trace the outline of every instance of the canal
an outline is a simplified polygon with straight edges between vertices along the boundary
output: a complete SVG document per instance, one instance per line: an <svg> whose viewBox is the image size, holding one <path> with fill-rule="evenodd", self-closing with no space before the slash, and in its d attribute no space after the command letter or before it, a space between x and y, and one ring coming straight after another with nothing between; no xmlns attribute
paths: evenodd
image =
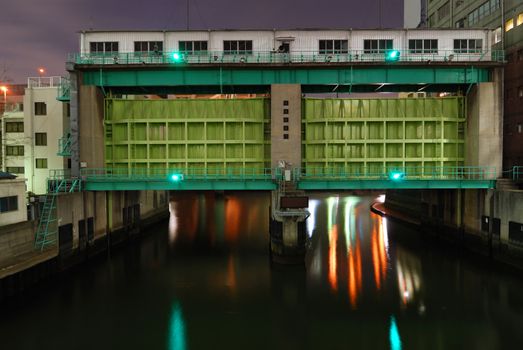
<svg viewBox="0 0 523 350"><path fill-rule="evenodd" d="M268 255L268 217L269 195L265 193L177 193L170 204L171 218L153 227L143 239L111 252L110 257L93 261L54 281L0 305L0 349L393 349L523 349L523 280L520 275L505 270L420 239L414 228L395 223L370 212L369 206L377 197L312 193L309 208L311 215L307 222L308 250L304 267L271 265Z"/></svg>

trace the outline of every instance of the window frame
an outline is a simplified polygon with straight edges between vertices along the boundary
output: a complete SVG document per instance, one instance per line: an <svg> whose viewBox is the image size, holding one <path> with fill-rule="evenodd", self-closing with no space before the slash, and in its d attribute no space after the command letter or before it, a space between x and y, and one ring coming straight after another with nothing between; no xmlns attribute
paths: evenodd
<svg viewBox="0 0 523 350"><path fill-rule="evenodd" d="M5 124L5 132L8 133L23 133L24 131L24 124L23 122L13 121L6 121ZM21 129L20 127L21 124Z"/></svg>
<svg viewBox="0 0 523 350"><path fill-rule="evenodd" d="M253 53L253 41L251 40L223 40L223 54L226 55L252 55ZM244 50L239 49L242 45L244 48Z"/></svg>
<svg viewBox="0 0 523 350"><path fill-rule="evenodd" d="M47 114L47 106L46 102L34 102L34 115L37 116L46 116Z"/></svg>
<svg viewBox="0 0 523 350"><path fill-rule="evenodd" d="M387 52L388 50L392 50L394 41L393 39L364 39L364 48L363 53L366 54L383 54Z"/></svg>
<svg viewBox="0 0 523 350"><path fill-rule="evenodd" d="M35 132L35 146L47 146L47 133L43 132Z"/></svg>
<svg viewBox="0 0 523 350"><path fill-rule="evenodd" d="M0 197L0 213L4 213L14 211L18 211L18 195L14 195L16 196L12 196Z"/></svg>
<svg viewBox="0 0 523 350"><path fill-rule="evenodd" d="M327 54L348 54L349 51L348 46L348 40L344 39L318 39L318 51L320 55Z"/></svg>
<svg viewBox="0 0 523 350"><path fill-rule="evenodd" d="M35 168L38 169L47 169L48 167L48 159L46 158L35 158Z"/></svg>
<svg viewBox="0 0 523 350"><path fill-rule="evenodd" d="M437 54L438 52L438 39L409 39L409 54Z"/></svg>
<svg viewBox="0 0 523 350"><path fill-rule="evenodd" d="M159 53L163 52L163 41L134 41L134 52L137 53Z"/></svg>
<svg viewBox="0 0 523 350"><path fill-rule="evenodd" d="M6 156L24 156L25 154L24 146L22 145L6 145L5 152L6 152Z"/></svg>

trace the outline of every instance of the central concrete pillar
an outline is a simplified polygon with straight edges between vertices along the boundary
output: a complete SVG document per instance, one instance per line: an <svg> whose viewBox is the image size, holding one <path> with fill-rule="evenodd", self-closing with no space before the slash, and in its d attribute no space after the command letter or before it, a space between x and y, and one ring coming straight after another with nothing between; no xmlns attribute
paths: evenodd
<svg viewBox="0 0 523 350"><path fill-rule="evenodd" d="M503 107L501 78L502 70L493 70L493 74L494 78L492 82L482 83L476 85L467 96L467 106L466 149L465 165L470 166L487 166L496 168L497 177L501 177L502 171L503 137Z"/></svg>
<svg viewBox="0 0 523 350"><path fill-rule="evenodd" d="M271 168L280 168L284 178L278 180L278 190L271 193L270 227L271 256L275 262L284 263L303 263L305 254L305 220L308 215L308 199L302 191L296 190L295 178L292 173L301 167L301 103L301 86L291 84L271 85Z"/></svg>

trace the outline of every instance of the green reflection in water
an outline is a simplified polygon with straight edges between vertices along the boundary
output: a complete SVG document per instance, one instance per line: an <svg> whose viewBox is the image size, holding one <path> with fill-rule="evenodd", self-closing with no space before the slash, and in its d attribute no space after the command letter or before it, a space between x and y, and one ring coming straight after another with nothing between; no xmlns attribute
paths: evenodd
<svg viewBox="0 0 523 350"><path fill-rule="evenodd" d="M169 330L169 343L168 350L187 350L186 341L185 326L181 308L180 303L176 302L173 307Z"/></svg>
<svg viewBox="0 0 523 350"><path fill-rule="evenodd" d="M402 349L402 345L399 332L397 326L394 316L391 316L391 321L389 333L390 346L391 350L400 350Z"/></svg>

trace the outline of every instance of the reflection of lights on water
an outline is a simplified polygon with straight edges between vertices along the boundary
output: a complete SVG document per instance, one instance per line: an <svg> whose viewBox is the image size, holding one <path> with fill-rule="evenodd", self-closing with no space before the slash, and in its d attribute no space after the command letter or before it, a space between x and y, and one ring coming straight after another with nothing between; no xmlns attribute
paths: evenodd
<svg viewBox="0 0 523 350"><path fill-rule="evenodd" d="M389 260L389 245L388 234L387 221L386 217L381 217L381 223L383 230L383 235L385 248L387 256L387 260Z"/></svg>
<svg viewBox="0 0 523 350"><path fill-rule="evenodd" d="M352 232L355 232L355 227L356 217L354 209L355 207L360 201L357 197L347 197L345 203L345 213L344 232L346 240L347 246L347 251L350 249L352 237Z"/></svg>
<svg viewBox="0 0 523 350"><path fill-rule="evenodd" d="M316 216L317 208L319 204L319 200L310 200L308 209L311 214L307 220L306 219L307 230L308 236L311 237L316 227Z"/></svg>
<svg viewBox="0 0 523 350"><path fill-rule="evenodd" d="M402 250L398 249L397 252L396 268L397 272L398 287L401 299L403 305L407 305L421 288L421 283L420 274L421 268L419 260L416 256L410 254Z"/></svg>
<svg viewBox="0 0 523 350"><path fill-rule="evenodd" d="M329 268L328 277L331 288L333 291L337 291L337 246L338 234L337 225L333 225L331 230L329 233L329 237L331 238L329 246Z"/></svg>
<svg viewBox="0 0 523 350"><path fill-rule="evenodd" d="M169 205L170 218L169 221L169 244L171 245L175 243L177 237L178 225L178 219L176 215L176 203L174 202L170 202Z"/></svg>
<svg viewBox="0 0 523 350"><path fill-rule="evenodd" d="M383 203L385 202L386 196L385 194L382 194L377 197L375 199L376 202Z"/></svg>
<svg viewBox="0 0 523 350"><path fill-rule="evenodd" d="M371 246L372 260L374 272L375 282L377 290L381 289L382 282L384 282L386 278L387 268L389 261L387 248L388 244L387 239L385 236L383 218L375 214L372 214L373 221L373 225L371 235Z"/></svg>
<svg viewBox="0 0 523 350"><path fill-rule="evenodd" d="M400 336L398 328L394 316L391 316L391 319L389 331L389 336L390 346L391 350L400 350L402 349L402 345Z"/></svg>
<svg viewBox="0 0 523 350"><path fill-rule="evenodd" d="M186 350L186 342L185 325L181 308L180 303L176 302L173 307L170 321L168 346L169 350Z"/></svg>

